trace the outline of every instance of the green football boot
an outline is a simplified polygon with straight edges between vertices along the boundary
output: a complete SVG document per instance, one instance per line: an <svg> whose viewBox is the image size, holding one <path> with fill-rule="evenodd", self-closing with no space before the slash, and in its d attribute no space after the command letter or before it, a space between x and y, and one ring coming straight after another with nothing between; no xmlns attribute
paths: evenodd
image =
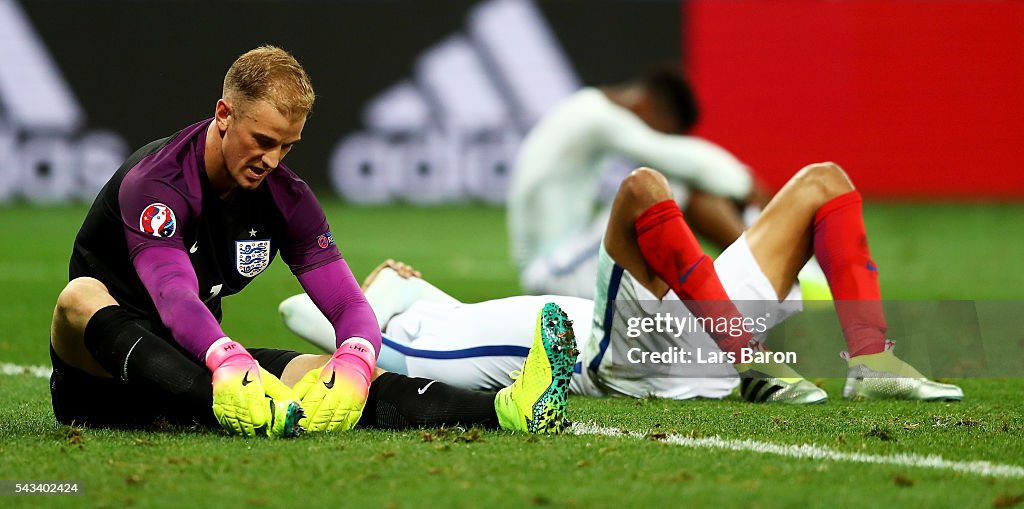
<svg viewBox="0 0 1024 509"><path fill-rule="evenodd" d="M578 353L571 321L563 310L554 303L547 303L539 313L533 343L519 375L513 384L498 392L495 399L495 407L500 426L507 430L535 433L561 433L566 426L565 415L569 386Z"/></svg>
<svg viewBox="0 0 1024 509"><path fill-rule="evenodd" d="M297 437L302 434L305 430L299 423L300 419L305 418L305 412L297 402L285 400L276 400L267 398L270 405L270 422L264 429L268 437L277 438L292 438Z"/></svg>

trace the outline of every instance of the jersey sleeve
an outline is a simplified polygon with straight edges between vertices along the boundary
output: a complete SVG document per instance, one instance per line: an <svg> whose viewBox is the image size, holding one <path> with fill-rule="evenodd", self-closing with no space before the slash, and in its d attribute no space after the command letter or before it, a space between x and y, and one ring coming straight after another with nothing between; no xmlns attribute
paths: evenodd
<svg viewBox="0 0 1024 509"><path fill-rule="evenodd" d="M198 360L204 360L206 352L215 341L226 336L214 316L198 296L198 280L187 254L184 250L168 247L152 246L141 249L132 261L135 269L153 301L163 324L170 330L174 340Z"/></svg>
<svg viewBox="0 0 1024 509"><path fill-rule="evenodd" d="M140 251L148 247L167 247L185 249L181 233L192 212L187 198L182 190L184 183L174 182L169 178L153 177L142 171L131 171L124 178L118 193L118 199L122 224L126 236L129 258L133 261Z"/></svg>
<svg viewBox="0 0 1024 509"><path fill-rule="evenodd" d="M182 233L187 222L193 213L184 179L175 180L181 172L170 172L168 177L152 177L151 172L139 170L127 174L119 190L119 206L130 260L154 304L162 322L171 332L174 340L196 358L201 360L212 343L224 335L216 319L199 297L197 277L186 252Z"/></svg>
<svg viewBox="0 0 1024 509"><path fill-rule="evenodd" d="M375 314L365 297L350 269L344 259L340 258L330 263L298 275L298 280L314 303L329 320L335 330L335 346L339 347L346 339L358 337L368 340L373 346L376 354L380 353L382 340L381 333Z"/></svg>
<svg viewBox="0 0 1024 509"><path fill-rule="evenodd" d="M322 208L309 187L302 180L294 179L279 193L275 193L274 198L277 202L285 221L283 242L280 250L282 257L294 274L299 275L338 260L342 258Z"/></svg>
<svg viewBox="0 0 1024 509"><path fill-rule="evenodd" d="M676 179L701 190L739 200L745 199L752 190L753 181L748 168L733 155L718 145L699 137L664 134L654 130L625 110L609 110L601 122L600 135L606 139L608 146L663 173L670 179Z"/></svg>

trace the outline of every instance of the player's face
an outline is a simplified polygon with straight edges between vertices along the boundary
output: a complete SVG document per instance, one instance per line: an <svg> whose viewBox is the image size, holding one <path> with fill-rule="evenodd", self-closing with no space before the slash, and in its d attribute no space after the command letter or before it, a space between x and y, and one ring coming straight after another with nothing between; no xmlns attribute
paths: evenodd
<svg viewBox="0 0 1024 509"><path fill-rule="evenodd" d="M666 134L682 134L677 122L671 115L653 108L649 109L641 115L641 119L651 128L656 131Z"/></svg>
<svg viewBox="0 0 1024 509"><path fill-rule="evenodd" d="M244 111L238 112L229 102L218 103L218 124L224 124L222 150L226 170L231 180L239 187L248 190L257 188L270 172L277 168L281 161L299 140L306 118L293 119L288 117L267 101L257 101L246 104ZM226 110L222 119L221 104Z"/></svg>
<svg viewBox="0 0 1024 509"><path fill-rule="evenodd" d="M666 134L682 134L681 130L675 117L670 113L658 107L657 103L649 93L644 92L641 99L634 108L634 113L651 128L656 131Z"/></svg>
<svg viewBox="0 0 1024 509"><path fill-rule="evenodd" d="M663 114L651 114L645 121L651 128L664 134L682 134L681 129L680 130L677 123L671 115Z"/></svg>

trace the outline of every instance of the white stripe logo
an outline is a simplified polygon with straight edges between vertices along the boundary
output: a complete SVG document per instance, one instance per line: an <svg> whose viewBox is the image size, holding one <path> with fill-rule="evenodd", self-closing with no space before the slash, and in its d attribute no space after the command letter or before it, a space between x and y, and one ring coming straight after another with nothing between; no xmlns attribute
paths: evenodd
<svg viewBox="0 0 1024 509"><path fill-rule="evenodd" d="M0 0L0 82L0 97L11 122L30 130L43 130L70 133L79 127L83 117L81 109L57 67L48 54L43 43L33 29L27 17L12 0Z"/></svg>
<svg viewBox="0 0 1024 509"><path fill-rule="evenodd" d="M129 359L136 346L142 341L143 337L141 335L132 346L126 356L124 362L122 370L122 381L128 384L128 367Z"/></svg>
<svg viewBox="0 0 1024 509"><path fill-rule="evenodd" d="M431 381L426 385L424 387L420 388L417 389L417 393L420 395L424 394L429 388L429 387L435 383L436 383L436 379L435 381Z"/></svg>
<svg viewBox="0 0 1024 509"><path fill-rule="evenodd" d="M23 196L33 202L55 202L75 198L91 200L122 162L128 151L125 142L117 135L107 132L79 132L84 120L83 111L67 82L26 15L14 0L0 0L0 204L15 196Z"/></svg>
<svg viewBox="0 0 1024 509"><path fill-rule="evenodd" d="M387 88L367 104L363 113L366 130L348 135L339 142L330 161L330 177L335 190L349 201L365 203L379 203L399 199L420 203L430 203L480 199L491 202L504 202L513 159L525 132L555 103L579 89L580 81L538 8L529 0L488 0L474 7L467 16L465 33L456 33L423 52L414 64L413 77Z"/></svg>

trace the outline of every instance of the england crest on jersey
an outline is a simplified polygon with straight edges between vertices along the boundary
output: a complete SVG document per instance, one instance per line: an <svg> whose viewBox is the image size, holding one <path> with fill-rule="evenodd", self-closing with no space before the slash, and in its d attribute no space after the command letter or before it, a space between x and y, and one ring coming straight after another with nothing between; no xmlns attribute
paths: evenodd
<svg viewBox="0 0 1024 509"><path fill-rule="evenodd" d="M236 241L236 270L243 276L251 278L259 274L269 265L270 259L270 240L253 240L251 241Z"/></svg>

